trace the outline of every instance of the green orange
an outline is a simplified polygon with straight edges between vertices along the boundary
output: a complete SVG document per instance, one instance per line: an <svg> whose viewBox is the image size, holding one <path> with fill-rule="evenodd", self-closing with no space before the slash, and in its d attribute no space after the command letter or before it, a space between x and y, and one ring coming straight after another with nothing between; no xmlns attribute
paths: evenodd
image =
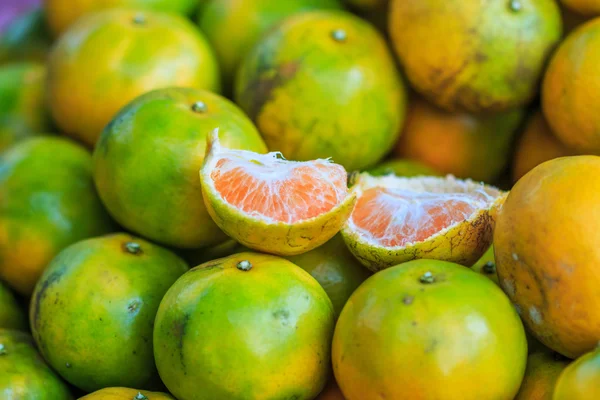
<svg viewBox="0 0 600 400"><path fill-rule="evenodd" d="M21 305L13 293L7 285L0 281L0 329L9 329L26 331L28 327L26 315Z"/></svg>
<svg viewBox="0 0 600 400"><path fill-rule="evenodd" d="M87 150L65 138L46 137L25 140L3 153L0 159L0 278L23 295L29 295L42 272L55 255L65 247L82 239L107 233L113 229L111 220L97 196L92 178L92 159Z"/></svg>
<svg viewBox="0 0 600 400"><path fill-rule="evenodd" d="M334 312L331 302L317 281L299 267L284 259L274 256L255 253L240 253L198 266L182 276L169 290L162 301L156 318L154 336L156 362L163 382L174 396L180 399L210 400L219 399L237 400L242 399L314 399L324 387L330 372L330 349L334 323Z"/></svg>
<svg viewBox="0 0 600 400"><path fill-rule="evenodd" d="M218 91L220 87L219 71L213 52L205 38L191 22L179 15L159 12L116 9L91 14L81 19L58 39L52 50L48 65L48 93L51 112L58 126L64 133L80 140L89 146L93 146L103 129L120 109L136 97L154 89L169 87L188 87Z"/></svg>
<svg viewBox="0 0 600 400"><path fill-rule="evenodd" d="M289 260L311 274L322 286L332 302L336 316L340 314L347 300L354 291L364 280L368 278L371 274L350 252L347 248L340 234L338 234L331 239L326 243L308 252L299 255L285 257Z"/></svg>
<svg viewBox="0 0 600 400"><path fill-rule="evenodd" d="M496 261L495 263L493 244L484 254L471 268L472 270L481 274L489 278L495 283L499 285L497 273L496 268Z"/></svg>
<svg viewBox="0 0 600 400"><path fill-rule="evenodd" d="M42 64L29 62L0 65L0 153L25 138L45 133L49 128L49 122L44 99L45 92L44 87L46 76L46 69Z"/></svg>
<svg viewBox="0 0 600 400"><path fill-rule="evenodd" d="M35 348L33 341L30 335L23 332L5 329L0 329L0 394L3 399L18 400L22 399L45 400L71 400L72 397L67 386L45 362Z"/></svg>
<svg viewBox="0 0 600 400"><path fill-rule="evenodd" d="M523 326L509 299L495 284L485 277L457 264L430 260L417 260L396 266L377 273L362 284L349 299L336 325L332 356L335 378L347 400L382 399L417 399L421 400L448 399L474 400L489 399L512 399L518 391L525 370L527 345Z"/></svg>
<svg viewBox="0 0 600 400"><path fill-rule="evenodd" d="M415 1L393 0L390 5L389 29L393 44L405 72L413 87L429 100L446 109L476 112L507 110L525 105L536 95L538 84L548 57L561 38L562 25L560 12L555 0L504 0L494 1L426 0Z"/></svg>
<svg viewBox="0 0 600 400"><path fill-rule="evenodd" d="M300 13L315 10L338 9L342 8L338 0L202 0L198 20L199 27L206 35L216 52L223 75L224 81L230 86L240 63L244 56L260 38L263 34L288 17Z"/></svg>
<svg viewBox="0 0 600 400"><path fill-rule="evenodd" d="M421 162L445 174L452 174L461 178L470 178L480 181L493 182L501 173L507 165L510 158L513 141L524 114L522 110L515 110L489 115L477 115L466 113L451 113L440 109L419 98L412 100L400 139L393 152L397 156Z"/></svg>
<svg viewBox="0 0 600 400"><path fill-rule="evenodd" d="M398 136L405 112L405 89L390 52L382 36L368 23L345 12L322 11L301 14L289 18L265 35L247 55L237 74L235 99L255 122L271 151L281 151L286 158L294 160L307 160L329 157L349 170L360 169L374 165L390 151Z"/></svg>
<svg viewBox="0 0 600 400"><path fill-rule="evenodd" d="M537 352L529 355L524 378L518 394L513 400L552 400L555 385L561 373L570 362L555 353L547 352Z"/></svg>
<svg viewBox="0 0 600 400"><path fill-rule="evenodd" d="M36 287L30 309L30 321L34 338L43 356L56 371L72 384L86 391L92 391L111 386L122 386L152 388L160 388L161 384L154 362L152 335L155 317L160 301L168 289L188 268L184 261L168 250L144 240L125 234L115 234L82 241L70 246L59 254L48 266Z"/></svg>
<svg viewBox="0 0 600 400"><path fill-rule="evenodd" d="M556 383L552 400L588 400L600 398L600 348L582 356L563 370Z"/></svg>
<svg viewBox="0 0 600 400"><path fill-rule="evenodd" d="M166 393L156 392L150 392L146 390L139 390L121 387L111 387L107 388L104 388L89 394L80 398L80 400L154 400L174 400L174 398Z"/></svg>
<svg viewBox="0 0 600 400"><path fill-rule="evenodd" d="M196 89L173 88L155 91L139 97L122 110L105 129L94 152L94 177L101 198L111 214L124 227L157 242L180 248L194 248L217 244L227 239L210 217L203 202L198 172L203 164L207 137L215 128L219 128L221 142L232 148L266 152L266 146L250 120L232 103L219 95Z"/></svg>
<svg viewBox="0 0 600 400"><path fill-rule="evenodd" d="M51 40L44 19L44 14L41 8L36 8L17 17L9 24L5 27L0 36L0 63L6 62L25 61L45 62L51 45Z"/></svg>
<svg viewBox="0 0 600 400"><path fill-rule="evenodd" d="M374 167L368 169L367 172L373 176L379 176L393 174L397 176L409 177L418 176L438 176L441 174L429 166L418 161L407 159L390 159L392 160L385 161L378 164Z"/></svg>

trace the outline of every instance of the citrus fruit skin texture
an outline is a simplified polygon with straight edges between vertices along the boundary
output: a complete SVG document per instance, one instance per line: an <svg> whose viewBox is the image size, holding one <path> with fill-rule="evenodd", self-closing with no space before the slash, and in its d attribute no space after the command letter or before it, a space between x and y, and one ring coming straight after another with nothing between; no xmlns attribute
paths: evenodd
<svg viewBox="0 0 600 400"><path fill-rule="evenodd" d="M336 316L338 316L347 300L357 287L366 279L370 276L369 271L361 265L348 250L340 234L338 234L331 239L326 243L308 252L299 255L286 257L289 260L311 274L319 283L322 286L332 302Z"/></svg>
<svg viewBox="0 0 600 400"><path fill-rule="evenodd" d="M537 352L529 355L526 369L524 379L521 385L519 392L514 400L552 400L555 385L561 373L569 363L566 359L559 359L556 354L545 352Z"/></svg>
<svg viewBox="0 0 600 400"><path fill-rule="evenodd" d="M524 373L527 354L527 345L523 327L510 301L498 287L488 279L457 264L431 260L416 260L390 268L376 274L363 283L348 300L337 323L333 341L332 361L336 379L347 400L378 399L446 399L451 400L512 399L517 392Z"/></svg>
<svg viewBox="0 0 600 400"><path fill-rule="evenodd" d="M497 210L501 205L505 197L502 193L494 188L477 184L471 181L458 181L450 176L445 178L425 177L419 177L413 179L423 179L431 188L447 185L454 187L459 192L467 193L480 187L487 193L496 198L489 208L476 210L468 219L451 225L423 241L413 243L409 241L405 246L389 247L374 243L367 237L361 234L356 227L351 216L341 230L342 236L352 254L365 266L374 272L387 268L400 263L422 258L435 259L453 262L468 266L472 265L481 257L492 242L492 236ZM375 187L393 185L394 183L389 184L382 180L388 177L372 177L364 173L359 175L350 193L357 195L360 203L360 193L364 190ZM399 185L408 185L407 181L402 181ZM355 207L354 212L359 208Z"/></svg>
<svg viewBox="0 0 600 400"><path fill-rule="evenodd" d="M596 0L561 0L562 4L576 12L588 16L600 15L600 1Z"/></svg>
<svg viewBox="0 0 600 400"><path fill-rule="evenodd" d="M595 222L600 219L600 210L597 197L600 190L600 156L575 156L555 159L539 165L519 180L510 193L498 217L494 237L495 255L499 280L503 288L520 311L521 317L531 331L543 344L569 358L574 358L594 348L600 339L600 295L597 289L600 284L600 272L597 267L600 262L600 252L597 244L600 238Z"/></svg>
<svg viewBox="0 0 600 400"><path fill-rule="evenodd" d="M556 384L552 400L584 400L600 398L600 386L598 383L600 380L600 349L596 350L586 354L581 357L564 369Z"/></svg>
<svg viewBox="0 0 600 400"><path fill-rule="evenodd" d="M6 26L0 37L0 63L9 62L25 61L38 62L45 62L51 45L51 40L44 19L43 11L39 8L35 8L31 11L23 14L14 19L11 23Z"/></svg>
<svg viewBox="0 0 600 400"><path fill-rule="evenodd" d="M156 12L116 9L96 13L81 19L58 39L52 50L49 60L48 94L51 112L59 128L65 133L76 138L89 146L93 146L102 130L122 107L138 96L154 89L169 87L191 87L218 92L220 87L219 71L213 52L206 40L193 24L181 16Z"/></svg>
<svg viewBox="0 0 600 400"><path fill-rule="evenodd" d="M227 147L266 152L266 146L250 120L232 103L218 95L202 90L178 88L158 90L139 97L122 110L105 129L94 151L94 178L101 198L114 218L126 228L160 243L183 248L194 248L223 242L227 238L212 221L203 202L198 172L203 163L207 134L217 127L221 128L221 139Z"/></svg>
<svg viewBox="0 0 600 400"><path fill-rule="evenodd" d="M261 39L247 55L241 65L237 75L235 99L255 122L271 151L281 151L286 158L294 160L308 160L329 157L349 170L371 167L390 151L399 134L401 125L404 120L406 97L404 85L383 38L370 24L344 12L322 11L299 14L288 19Z"/></svg>
<svg viewBox="0 0 600 400"><path fill-rule="evenodd" d="M31 335L16 330L0 329L0 344L4 346L0 358L0 392L4 399L60 400L70 400L72 397L67 386L60 379L46 364L35 348Z"/></svg>
<svg viewBox="0 0 600 400"><path fill-rule="evenodd" d="M514 110L487 116L479 116L467 113L451 113L440 109L421 99L417 99L410 104L405 126L394 150L396 156L422 162L445 174L452 174L460 178L470 178L478 181L493 182L505 168L510 157L514 138L524 114L522 110Z"/></svg>
<svg viewBox="0 0 600 400"><path fill-rule="evenodd" d="M58 36L62 33L80 18L89 14L112 8L127 8L139 10L159 11L166 12L184 14L191 14L197 6L198 0L79 0L75 2L68 0L46 0L44 6L47 22L54 35Z"/></svg>
<svg viewBox="0 0 600 400"><path fill-rule="evenodd" d="M121 387L112 387L110 388L105 388L94 392L80 398L79 400L137 400L136 396L140 393L144 396L143 400L175 400L173 397L165 393L147 391Z"/></svg>
<svg viewBox="0 0 600 400"><path fill-rule="evenodd" d="M546 161L565 156L574 155L575 152L567 147L556 138L547 123L545 118L542 113L539 111L531 116L520 139L519 139L513 161L513 181L515 182L536 166Z"/></svg>
<svg viewBox="0 0 600 400"><path fill-rule="evenodd" d="M42 64L26 62L22 63L12 63L0 66L0 153L14 144L28 137L38 135L46 131L49 126L47 111L44 102L44 82L46 78L46 69Z"/></svg>
<svg viewBox="0 0 600 400"><path fill-rule="evenodd" d="M240 253L226 258L215 260L197 267L184 275L171 287L161 303L156 319L154 337L156 362L162 379L173 395L182 400L227 399L314 399L324 387L330 371L330 346L334 325L334 313L332 305L325 292L309 274L287 260L273 256L255 253Z"/></svg>
<svg viewBox="0 0 600 400"><path fill-rule="evenodd" d="M16 145L4 153L0 161L0 278L21 294L29 296L44 268L59 251L78 240L110 232L113 228L112 222L96 193L92 179L92 156L83 148L67 139L46 137L29 139Z"/></svg>
<svg viewBox="0 0 600 400"><path fill-rule="evenodd" d="M439 172L429 166L418 161L403 159L393 159L391 160L385 161L367 170L368 173L373 176L381 176L393 174L393 175L406 177L423 176L440 176Z"/></svg>
<svg viewBox="0 0 600 400"><path fill-rule="evenodd" d="M231 84L240 63L244 56L260 38L263 34L288 17L302 12L327 9L341 9L342 7L338 0L289 0L285 1L275 0L204 0L201 5L197 20L200 28L206 35L216 52L222 72L224 82Z"/></svg>
<svg viewBox="0 0 600 400"><path fill-rule="evenodd" d="M484 255L470 268L474 271L483 275L487 277L499 286L498 276L497 276L493 245L484 253Z"/></svg>
<svg viewBox="0 0 600 400"><path fill-rule="evenodd" d="M36 286L30 310L30 319L33 335L40 351L49 364L69 382L88 392L111 386L157 388L161 385L154 363L152 339L154 319L161 299L168 289L188 268L184 261L171 252L147 241L125 234L115 234L78 242L62 251L49 265Z"/></svg>
<svg viewBox="0 0 600 400"><path fill-rule="evenodd" d="M409 1L395 0L390 3L389 29L394 47L406 74L415 89L429 100L446 109L476 112L506 110L526 104L534 97L547 58L561 37L562 31L560 12L556 2L552 0L489 1L437 0Z"/></svg>
<svg viewBox="0 0 600 400"><path fill-rule="evenodd" d="M0 329L9 329L26 331L28 328L26 315L24 311L18 303L14 295L7 285L0 281Z"/></svg>
<svg viewBox="0 0 600 400"><path fill-rule="evenodd" d="M597 112L598 103L597 94L600 89L600 77L596 72L596 68L600 60L600 20L594 19L578 28L574 31L564 40L551 59L544 79L542 91L542 108L549 125L556 136L561 142L577 151L596 153L600 152L600 117Z"/></svg>

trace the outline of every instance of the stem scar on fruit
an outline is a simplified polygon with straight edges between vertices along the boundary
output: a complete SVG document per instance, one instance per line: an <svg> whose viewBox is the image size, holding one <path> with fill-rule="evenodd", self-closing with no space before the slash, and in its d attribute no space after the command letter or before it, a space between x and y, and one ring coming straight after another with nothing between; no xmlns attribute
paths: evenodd
<svg viewBox="0 0 600 400"><path fill-rule="evenodd" d="M192 111L196 112L197 113L204 113L208 111L208 108L205 102L201 101L196 101L198 102L193 103L191 107Z"/></svg>
<svg viewBox="0 0 600 400"><path fill-rule="evenodd" d="M331 32L331 36L335 41L340 42L345 42L347 38L347 34L345 30L341 29L336 29Z"/></svg>
<svg viewBox="0 0 600 400"><path fill-rule="evenodd" d="M419 281L424 284L430 284L434 282L435 281L435 277L433 275L430 271L426 271L419 279Z"/></svg>
<svg viewBox="0 0 600 400"><path fill-rule="evenodd" d="M142 250L140 244L135 242L125 242L123 246L126 252L130 253L131 254L141 254Z"/></svg>
<svg viewBox="0 0 600 400"><path fill-rule="evenodd" d="M252 269L252 265L249 261L245 260L241 261L237 264L237 269L241 270L242 271L248 271Z"/></svg>

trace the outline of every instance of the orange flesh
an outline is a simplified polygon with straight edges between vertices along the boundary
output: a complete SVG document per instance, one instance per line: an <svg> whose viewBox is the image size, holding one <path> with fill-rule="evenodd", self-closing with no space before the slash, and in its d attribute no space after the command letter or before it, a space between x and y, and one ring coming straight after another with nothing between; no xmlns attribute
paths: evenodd
<svg viewBox="0 0 600 400"><path fill-rule="evenodd" d="M217 191L227 203L253 216L279 222L292 223L318 216L329 211L341 203L347 195L347 174L342 166L322 160L301 163L275 159L265 161L264 157L259 161L231 157L233 158L220 158L210 175Z"/></svg>
<svg viewBox="0 0 600 400"><path fill-rule="evenodd" d="M351 218L353 223L363 235L371 237L377 244L387 247L397 247L412 243L423 241L453 224L466 220L476 211L486 206L487 202L479 193L423 193L402 189L375 187L366 190L359 198Z"/></svg>

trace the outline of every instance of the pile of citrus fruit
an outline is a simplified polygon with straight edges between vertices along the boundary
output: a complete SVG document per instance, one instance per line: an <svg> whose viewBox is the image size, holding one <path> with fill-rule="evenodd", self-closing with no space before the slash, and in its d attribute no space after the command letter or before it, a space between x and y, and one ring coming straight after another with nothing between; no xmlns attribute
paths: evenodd
<svg viewBox="0 0 600 400"><path fill-rule="evenodd" d="M600 400L600 0L45 0L35 9L14 19L0 34L0 400L484 400Z"/></svg>

